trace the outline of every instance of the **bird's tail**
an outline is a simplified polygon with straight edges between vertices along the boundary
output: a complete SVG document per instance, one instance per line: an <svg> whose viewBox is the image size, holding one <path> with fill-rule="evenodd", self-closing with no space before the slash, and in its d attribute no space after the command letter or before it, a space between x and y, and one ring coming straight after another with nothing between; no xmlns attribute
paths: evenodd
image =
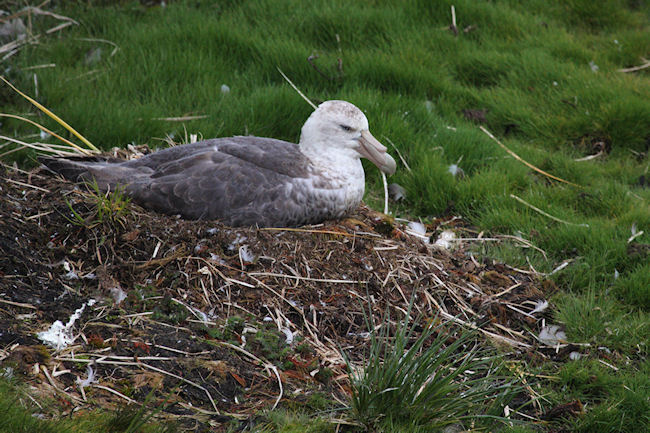
<svg viewBox="0 0 650 433"><path fill-rule="evenodd" d="M38 161L44 165L47 169L64 177L72 181L79 181L86 180L92 177L90 171L91 167L104 164L107 162L105 158L97 157L79 157L59 158L47 156L39 156Z"/></svg>

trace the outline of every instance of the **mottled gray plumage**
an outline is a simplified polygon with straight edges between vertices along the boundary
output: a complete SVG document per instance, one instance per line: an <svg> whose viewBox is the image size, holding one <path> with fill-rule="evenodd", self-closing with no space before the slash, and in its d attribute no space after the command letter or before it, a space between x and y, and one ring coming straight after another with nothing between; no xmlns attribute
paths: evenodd
<svg viewBox="0 0 650 433"><path fill-rule="evenodd" d="M363 195L363 171L359 159L362 155L370 158L387 172L394 171L394 161L367 131L367 122L363 113L351 104L343 101L329 101L322 104L310 117L303 128L300 145L269 138L246 136L212 139L165 149L131 161L46 158L40 159L48 168L74 181L96 180L101 190L115 190L119 185L136 202L149 209L168 214L178 214L188 219L217 219L231 226L296 226L341 217L358 205ZM359 150L360 142L365 148L371 140L374 151Z"/></svg>

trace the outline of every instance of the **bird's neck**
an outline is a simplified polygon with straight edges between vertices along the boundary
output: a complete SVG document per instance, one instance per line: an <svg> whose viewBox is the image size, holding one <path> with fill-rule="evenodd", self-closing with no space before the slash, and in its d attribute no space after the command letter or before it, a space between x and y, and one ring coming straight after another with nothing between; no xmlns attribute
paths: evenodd
<svg viewBox="0 0 650 433"><path fill-rule="evenodd" d="M326 142L310 142L306 143L301 141L300 146L301 152L307 157L315 168L326 173L330 173L338 177L346 177L363 178L363 168L358 154L354 149L336 148Z"/></svg>

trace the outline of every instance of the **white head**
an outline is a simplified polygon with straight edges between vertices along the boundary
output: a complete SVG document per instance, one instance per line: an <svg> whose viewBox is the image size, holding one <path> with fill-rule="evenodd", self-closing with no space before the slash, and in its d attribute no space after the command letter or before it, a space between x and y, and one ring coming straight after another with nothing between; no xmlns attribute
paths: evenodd
<svg viewBox="0 0 650 433"><path fill-rule="evenodd" d="M365 157L375 164L379 169L388 174L394 174L397 165L394 160L386 151L386 147L376 140L369 131L367 118L362 111L352 104L345 101L332 100L324 102L312 113L303 126L301 132L300 145L306 152L324 152L323 146L330 148L336 148L337 152L349 154L353 158ZM321 146L320 150L314 146Z"/></svg>

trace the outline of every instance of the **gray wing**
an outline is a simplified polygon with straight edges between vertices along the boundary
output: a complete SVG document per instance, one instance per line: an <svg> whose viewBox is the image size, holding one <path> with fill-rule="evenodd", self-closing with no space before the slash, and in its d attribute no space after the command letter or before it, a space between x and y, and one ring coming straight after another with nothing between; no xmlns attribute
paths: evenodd
<svg viewBox="0 0 650 433"><path fill-rule="evenodd" d="M297 145L273 139L254 137L235 137L209 140L175 147L156 152L136 160L118 163L102 162L81 163L73 162L77 167L82 165L84 170L75 180L94 178L102 189L124 187L127 194L144 207L168 214L179 214L188 219L218 219L230 225L289 226L307 223L304 213L306 197L296 185L309 176L311 168L308 160L299 150Z"/></svg>

